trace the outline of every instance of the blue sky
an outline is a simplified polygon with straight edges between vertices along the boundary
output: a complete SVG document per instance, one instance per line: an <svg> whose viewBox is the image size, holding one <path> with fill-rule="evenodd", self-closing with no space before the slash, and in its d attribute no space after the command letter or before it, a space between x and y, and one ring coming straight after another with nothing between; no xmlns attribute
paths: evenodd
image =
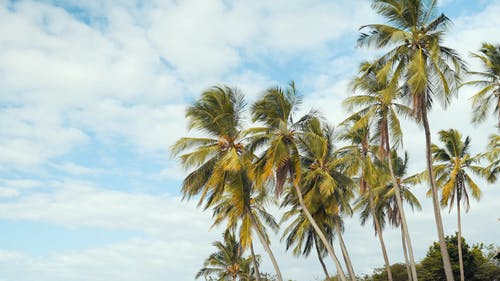
<svg viewBox="0 0 500 281"><path fill-rule="evenodd" d="M346 115L339 103L348 95L346 86L361 61L376 55L373 51L355 48L359 25L382 21L370 10L369 1L284 1L121 1L0 1L0 162L0 280L152 280L193 280L194 275L212 249L211 243L220 237L221 229L210 229L210 214L197 209L194 202L181 202L178 189L184 173L169 156L168 147L179 137L187 135L183 113L187 104L195 99L203 89L219 83L238 86L251 102L264 88L295 80L305 98L304 109L319 108L334 125ZM495 42L500 36L500 1L448 1L441 1L439 9L454 21L446 43L460 52L475 69L478 65L467 54L479 48L482 41ZM437 105L430 117L434 131L453 127L472 137L474 153L484 149L488 135L494 131L493 119L477 127L469 125L471 88L464 88L446 113ZM500 231L498 207L500 191L489 185L483 185L484 194L481 204L473 204L470 212L464 218L464 236L471 242L499 243ZM382 265L377 241L368 228L360 228L356 218L349 220L345 240L351 250L356 272L366 273ZM423 202L424 211L410 215L409 219L417 260L422 258L428 246L436 237L429 200L425 198L425 186L414 191ZM323 274L315 259L297 259L284 251L284 245L275 237L272 244L286 278L304 281L318 280ZM422 129L406 121L404 148L410 152L413 172L424 168ZM388 230L386 234L391 261L401 261L398 231ZM443 211L447 233L453 233L455 228L454 212ZM264 258L264 271L272 271L262 249L257 248Z"/></svg>

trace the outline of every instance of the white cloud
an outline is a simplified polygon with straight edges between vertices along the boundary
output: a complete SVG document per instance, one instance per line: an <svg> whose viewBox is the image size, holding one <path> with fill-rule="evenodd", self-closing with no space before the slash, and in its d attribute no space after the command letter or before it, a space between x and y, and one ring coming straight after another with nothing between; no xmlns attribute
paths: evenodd
<svg viewBox="0 0 500 281"><path fill-rule="evenodd" d="M29 189L42 186L44 183L40 181L31 179L0 179L0 180L5 186L17 189Z"/></svg>
<svg viewBox="0 0 500 281"><path fill-rule="evenodd" d="M264 90L277 84L278 83L262 74L252 71L246 71L236 75L230 75L223 83L232 86L230 87L235 87L242 91L242 95L243 93L248 104L257 99Z"/></svg>
<svg viewBox="0 0 500 281"><path fill-rule="evenodd" d="M12 201L0 203L0 218L12 220L26 220L59 224L70 228L93 227L108 229L116 229L142 231L152 235L163 235L176 225L179 231L170 235L180 238L185 231L181 227L185 220L189 220L198 225L202 224L208 225L206 215L194 210L193 204L182 203L179 197L163 196L155 196L143 194L136 194L123 191L115 191L97 188L90 184L82 182L73 182L55 182L47 185L52 192L32 192Z"/></svg>
<svg viewBox="0 0 500 281"><path fill-rule="evenodd" d="M11 188L0 187L0 198L11 198L19 196L20 192L16 190Z"/></svg>
<svg viewBox="0 0 500 281"><path fill-rule="evenodd" d="M106 143L112 143L121 139L122 142L132 144L140 150L149 151L159 151L163 153L159 157L164 158L168 157L167 151L172 143L186 133L186 128L184 120L184 116L185 104L170 104L154 106L136 105L127 105L115 100L103 100L91 108L72 113L70 118L74 123L84 127L93 129L97 134L98 139Z"/></svg>
<svg viewBox="0 0 500 281"><path fill-rule="evenodd" d="M171 165L161 170L158 175L161 178L170 179L179 181L183 180L185 176L185 172L178 166L180 165Z"/></svg>
<svg viewBox="0 0 500 281"><path fill-rule="evenodd" d="M201 266L202 262L195 257L200 250L210 252L209 245L195 244L188 242L161 240L132 239L128 241L99 248L48 256L30 256L18 252L6 251L0 251L0 260L2 264L0 268L0 280L12 280L12 275L18 281L39 280L67 281L72 280L122 280L127 281L150 280L163 280L173 278L177 280L189 280L193 279L197 269L186 266L178 266L178 264L196 264Z"/></svg>
<svg viewBox="0 0 500 281"><path fill-rule="evenodd" d="M2 109L0 112L0 124L3 129L0 133L0 164L6 169L14 168L18 165L22 167L32 166L40 164L53 157L59 156L71 150L75 145L87 143L88 137L80 130L74 127L64 126L62 116L56 114L51 110L43 107L39 107L25 106L27 107Z"/></svg>
<svg viewBox="0 0 500 281"><path fill-rule="evenodd" d="M100 169L96 169L90 168L70 162L63 162L65 163L56 164L52 164L53 167L66 173L73 175L95 175L101 173L105 172L104 171Z"/></svg>

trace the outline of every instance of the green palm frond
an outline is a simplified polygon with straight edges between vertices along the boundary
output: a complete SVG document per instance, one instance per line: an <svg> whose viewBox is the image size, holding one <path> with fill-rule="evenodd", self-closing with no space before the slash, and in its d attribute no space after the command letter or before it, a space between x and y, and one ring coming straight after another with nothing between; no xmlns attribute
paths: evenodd
<svg viewBox="0 0 500 281"><path fill-rule="evenodd" d="M470 71L469 74L481 77L481 80L475 80L464 83L467 85L472 85L480 87L480 90L472 97L473 111L473 116L472 121L475 123L479 123L485 120L488 113L490 113L492 108L494 113L497 113L498 122L500 123L500 113L499 109L500 91L500 45L495 45L487 43L483 43L481 48L478 53L471 53L472 57L481 60L483 71Z"/></svg>
<svg viewBox="0 0 500 281"><path fill-rule="evenodd" d="M245 106L243 95L236 89L231 88L227 86L215 86L202 93L200 98L191 106L186 110L186 114L189 129L196 129L216 137L226 135L233 137L236 136L241 127L241 114Z"/></svg>
<svg viewBox="0 0 500 281"><path fill-rule="evenodd" d="M450 23L450 19L443 14L435 15L434 11L435 1L407 1L375 0L372 4L375 11L386 19L389 24L372 24L361 27L361 34L358 40L358 45L364 47L387 48L391 49L378 59L377 63L384 65L377 78L386 78L385 74L393 71L394 76L390 81L391 85L396 86L399 82L403 85L402 89L409 101L418 120L422 119L423 107L431 108L433 97L438 98L445 107L460 85L461 72L466 71L466 65L455 50L442 45L443 38Z"/></svg>
<svg viewBox="0 0 500 281"><path fill-rule="evenodd" d="M489 174L488 167L479 165L485 154L470 155L469 151L471 141L470 137L463 137L458 131L454 129L443 130L438 133L440 141L443 143L444 147L439 147L433 144L432 151L434 158L434 163L433 168L437 177L437 182L440 187L441 195L441 202L442 206L449 206L450 210L454 206L454 202L463 203L467 211L469 207L469 196L479 201L481 192L479 187L471 177L470 174L483 178L488 179Z"/></svg>
<svg viewBox="0 0 500 281"><path fill-rule="evenodd" d="M210 255L204 262L204 267L196 273L195 279L199 279L201 277L209 278L214 276L218 280L232 280L238 278L241 280L251 275L252 270L250 260L249 258L244 258L243 255L244 251L240 243L236 240L235 235L231 232L228 231L223 234L224 241L217 241L212 245L218 250Z"/></svg>

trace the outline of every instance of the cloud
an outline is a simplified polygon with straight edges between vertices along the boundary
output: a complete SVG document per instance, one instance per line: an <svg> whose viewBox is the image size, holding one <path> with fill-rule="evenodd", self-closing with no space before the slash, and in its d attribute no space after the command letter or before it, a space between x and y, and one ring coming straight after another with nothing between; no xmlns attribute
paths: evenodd
<svg viewBox="0 0 500 281"><path fill-rule="evenodd" d="M11 280L12 276L21 281L34 280L72 280L122 280L127 281L150 280L165 280L173 277L177 280L189 280L193 279L197 269L186 266L177 266L179 262L183 264L197 264L201 266L203 262L194 258L200 250L210 252L209 245L199 245L186 242L163 240L132 239L128 241L99 248L40 257L29 256L18 252L8 251L0 251L0 260L2 264L0 268L0 280ZM179 255L176 253L184 253Z"/></svg>
<svg viewBox="0 0 500 281"><path fill-rule="evenodd" d="M19 196L19 191L10 188L0 187L0 198L11 198Z"/></svg>
<svg viewBox="0 0 500 281"><path fill-rule="evenodd" d="M26 220L57 224L72 228L93 227L117 230L115 229L142 231L152 235L162 235L175 225L180 229L173 237L181 238L184 231L181 226L185 220L189 220L196 225L207 224L207 217L194 209L193 204L182 203L179 197L163 196L156 196L144 194L137 194L121 191L108 190L96 187L89 183L72 181L49 183L46 187L50 188L51 192L32 192L12 201L0 203L1 218L11 220Z"/></svg>
<svg viewBox="0 0 500 281"><path fill-rule="evenodd" d="M57 169L69 174L74 175L95 175L104 172L103 170L98 169L94 169L86 167L70 162L63 162L65 163L57 164L53 164L52 166Z"/></svg>
<svg viewBox="0 0 500 281"><path fill-rule="evenodd" d="M112 5L106 1L84 4L73 1L57 6L29 1L17 2L0 8L0 37L6 39L0 48L0 90L5 93L0 100L12 106L1 112L10 117L9 123L28 129L14 137L10 133L0 136L2 159L11 164L13 169L38 165L70 152L73 148L89 141L89 136L96 134L100 140L107 139L109 143L124 138L125 142L136 147L136 151L165 151L167 146L184 131L182 127L183 95L188 99L204 89L220 81L228 81L232 84L237 83L252 95L275 83L265 73L245 70L247 63L268 64L259 57L263 54L280 52L286 60L292 60L292 54L325 48L327 43L355 30L362 20L373 15L366 5L355 5L350 2L333 3L301 1L286 4L261 1L249 3L239 2L229 3L213 1L151 2L140 7L133 5ZM11 111L26 112L39 111L42 115L27 123L22 117ZM349 22L343 9L349 9L357 20ZM45 119L57 120L49 125L38 123ZM43 135L35 136L30 132L39 130Z"/></svg>
<svg viewBox="0 0 500 281"><path fill-rule="evenodd" d="M26 167L38 165L49 159L62 155L72 149L76 144L85 144L88 140L87 135L79 129L71 126L65 126L62 116L56 114L51 110L45 107L25 106L26 107L5 108L0 111L0 124L3 129L0 133L0 163L3 169L11 169L17 166Z"/></svg>
<svg viewBox="0 0 500 281"><path fill-rule="evenodd" d="M45 184L41 181L30 179L0 179L0 183L1 181L5 186L17 189L29 189L41 186Z"/></svg>

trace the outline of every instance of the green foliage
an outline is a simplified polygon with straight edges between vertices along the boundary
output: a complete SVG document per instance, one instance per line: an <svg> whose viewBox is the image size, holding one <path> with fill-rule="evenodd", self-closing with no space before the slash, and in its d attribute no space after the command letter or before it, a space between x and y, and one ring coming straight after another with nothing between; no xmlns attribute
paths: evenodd
<svg viewBox="0 0 500 281"><path fill-rule="evenodd" d="M454 201L458 204L463 203L466 211L469 209L469 197L479 200L481 195L481 191L479 187L470 176L472 174L487 179L489 173L488 169L479 165L483 155L470 155L469 151L471 139L467 136L464 141L459 131L454 129L439 131L440 139L443 145L441 148L436 145L431 146L435 164L433 168L436 174L438 186L441 186L441 205L453 207Z"/></svg>
<svg viewBox="0 0 500 281"><path fill-rule="evenodd" d="M476 80L470 81L464 84L474 85L481 89L472 97L473 107L473 123L478 123L483 122L486 118L488 113L492 111L497 114L498 120L500 122L499 100L500 86L500 45L495 45L487 43L483 43L479 53L473 53L472 56L481 61L483 71L473 72L469 72L479 78Z"/></svg>
<svg viewBox="0 0 500 281"><path fill-rule="evenodd" d="M250 281L253 273L253 270L251 266L251 257L243 257L244 250L236 239L233 233L225 232L223 236L223 241L217 241L213 244L217 249L217 251L213 253L205 260L203 268L195 275L196 280L203 276L207 280L231 280Z"/></svg>
<svg viewBox="0 0 500 281"><path fill-rule="evenodd" d="M465 280L470 281L500 281L500 259L494 257L498 252L497 248L493 245L475 244L471 246L466 243L465 239L462 238L462 246L465 274ZM417 266L419 281L441 281L446 280L441 255L439 244L435 241L427 252L425 257ZM446 237L447 246L451 262L455 280L459 280L459 268L457 242L457 235ZM391 265L393 281L407 281L408 277L405 264L401 263ZM384 267L375 269L372 275L368 275L357 279L361 281L387 281L387 273Z"/></svg>
<svg viewBox="0 0 500 281"><path fill-rule="evenodd" d="M398 263L391 265L391 269L393 281L407 281L408 277L405 264L401 263ZM373 281L384 281L388 279L387 277L387 273L385 269L386 268L378 268L374 270L374 274L372 276L370 280Z"/></svg>
<svg viewBox="0 0 500 281"><path fill-rule="evenodd" d="M488 258L488 254L484 254L485 247L481 244L476 244L471 247L466 243L464 238L462 238L462 248L464 268L465 280L474 281L489 281L500 280L500 266L493 261L492 257ZM420 263L418 267L418 275L420 280L427 281L437 281L446 280L443 267L439 245L438 243L434 243L429 249L425 257ZM458 260L457 235L445 237L455 279L459 280L459 264Z"/></svg>
<svg viewBox="0 0 500 281"><path fill-rule="evenodd" d="M489 137L488 151L485 155L489 161L490 163L488 167L486 168L489 170L488 174L488 178L487 178L489 182L495 182L497 179L498 175L500 172L500 135L496 134L494 134Z"/></svg>

